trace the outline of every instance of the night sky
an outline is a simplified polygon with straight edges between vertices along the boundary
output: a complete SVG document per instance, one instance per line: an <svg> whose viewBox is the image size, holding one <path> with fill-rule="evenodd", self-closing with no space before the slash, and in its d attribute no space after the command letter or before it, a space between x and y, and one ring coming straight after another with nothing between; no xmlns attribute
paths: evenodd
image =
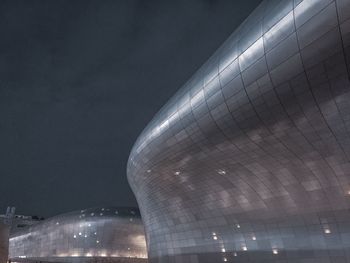
<svg viewBox="0 0 350 263"><path fill-rule="evenodd" d="M10 205L16 206L19 214L50 216L68 211L97 206L137 206L126 179L126 164L131 149L137 137L158 110L194 73L224 41L258 4L260 0L158 0L131 0L59 1L9 0L0 3L0 215Z"/></svg>

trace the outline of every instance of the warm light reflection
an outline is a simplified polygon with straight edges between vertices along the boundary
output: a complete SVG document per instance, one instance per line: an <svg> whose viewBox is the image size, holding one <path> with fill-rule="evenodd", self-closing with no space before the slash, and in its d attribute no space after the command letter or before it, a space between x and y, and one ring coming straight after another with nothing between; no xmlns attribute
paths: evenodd
<svg viewBox="0 0 350 263"><path fill-rule="evenodd" d="M331 232L331 230L329 229L324 229L324 233L326 234L330 234Z"/></svg>
<svg viewBox="0 0 350 263"><path fill-rule="evenodd" d="M105 244L110 248L110 240L107 245L104 241L106 237L108 241L114 236L118 234L118 238L121 233L115 232L121 229L115 227L116 221L119 225L119 217L113 214L119 212L115 209L111 210L107 208L103 211L113 211L112 217L116 217L117 221L109 216L107 217L92 219L88 222L83 219L78 219L79 214L72 215L72 221L67 220L61 221L52 220L47 222L42 222L43 226L37 225L41 228L37 231L32 229L30 233L26 233L10 238L12 258L19 258L18 254L24 257L30 258L34 257L38 258L51 256L56 257L111 257L111 249L106 249ZM129 217L125 223L124 216L123 221L127 227L131 227L132 234L128 234L126 242L122 244L118 243L112 244L116 250L112 252L114 257L147 258L146 249L146 241L142 231L141 222L136 216L137 212L133 210L128 211ZM30 248L38 246L44 248L57 242L58 251L54 255L49 255L48 250L35 251ZM23 244L29 241L33 244L29 244L23 251ZM87 215L94 214L89 211ZM102 234L97 237L98 232ZM64 241L64 248L61 246Z"/></svg>

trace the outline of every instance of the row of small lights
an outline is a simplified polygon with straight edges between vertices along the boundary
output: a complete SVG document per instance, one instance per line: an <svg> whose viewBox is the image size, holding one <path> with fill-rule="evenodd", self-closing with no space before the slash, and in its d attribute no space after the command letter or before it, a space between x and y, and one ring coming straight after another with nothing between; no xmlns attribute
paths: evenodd
<svg viewBox="0 0 350 263"><path fill-rule="evenodd" d="M273 248L272 251L273 254L275 255L279 254L279 250L277 248ZM214 231L212 234L214 240L218 240L218 237L216 233ZM247 251L248 249L246 245L245 244L241 247L243 251ZM329 234L332 232L328 228L324 230L324 233ZM225 247L221 248L221 252L225 253L226 251ZM256 236L253 235L252 238L252 240L256 240ZM229 260L225 257L224 256L223 261L227 261ZM232 254L236 257L237 256L237 252L235 252ZM239 224L237 224L236 227L239 228L240 228Z"/></svg>
<svg viewBox="0 0 350 263"><path fill-rule="evenodd" d="M82 232L79 232L78 235L81 236L82 236ZM75 234L72 236L75 238L77 238L77 235ZM88 237L88 235L86 234L84 234L84 237ZM94 235L97 235L97 232L94 232Z"/></svg>
<svg viewBox="0 0 350 263"><path fill-rule="evenodd" d="M212 234L214 240L218 240L217 234L214 231ZM276 255L278 254L278 250L273 248L272 253ZM243 251L247 251L248 249L246 245L243 245L242 248ZM225 253L226 251L225 247L221 248L221 252ZM228 260L225 256L223 259L224 262L227 262ZM237 252L235 252L232 254L236 257L238 255ZM240 225L238 224L235 226L238 228L240 228ZM254 240L256 240L256 237L254 236L251 238Z"/></svg>
<svg viewBox="0 0 350 263"><path fill-rule="evenodd" d="M221 169L216 172L221 175L225 175L226 173L226 171ZM175 175L179 175L182 173L179 171L175 171L174 173ZM148 171L150 171L149 169Z"/></svg>
<svg viewBox="0 0 350 263"><path fill-rule="evenodd" d="M225 175L226 173L226 171L222 169L218 169L220 170L217 170L217 173L221 175ZM174 175L179 175L182 173L180 171L176 171L175 170ZM151 173L151 171L153 170L149 169L148 168L147 173Z"/></svg>
<svg viewBox="0 0 350 263"><path fill-rule="evenodd" d="M279 253L278 249L272 249L272 253L275 255L279 254ZM233 255L235 257L239 256L238 255L237 252L234 252ZM227 262L228 260L225 256L223 259L224 262ZM247 248L245 247L242 248L244 249L242 250L247 251Z"/></svg>
<svg viewBox="0 0 350 263"><path fill-rule="evenodd" d="M117 254L111 254L109 255L105 253L96 253L98 254L94 256L107 257L109 256L114 257L118 257L121 255ZM146 258L146 256L141 254L142 255L138 254L140 255L127 256L130 258ZM70 255L73 257L78 257L82 255L78 253L74 253ZM84 255L87 257L92 257L95 255L89 252ZM130 248L127 249L130 250Z"/></svg>
<svg viewBox="0 0 350 263"><path fill-rule="evenodd" d="M101 208L101 211L103 211L98 215L102 216L103 214L102 212L104 211L110 211L110 209ZM82 215L78 216L81 218L81 217L85 217L85 214L83 214L87 211L85 210L81 210ZM133 215L137 214L134 212L136 211L131 210L130 213ZM91 212L93 213L90 213L91 216L95 216L95 213ZM118 213L119 215L118 210L116 210L115 213L116 214L118 215Z"/></svg>
<svg viewBox="0 0 350 263"><path fill-rule="evenodd" d="M75 233L73 236L74 240L75 238L76 240L77 236ZM133 220L133 218L129 218L130 222L134 221ZM133 211L131 211L131 214L135 215L135 212ZM79 232L78 235L81 236L82 236L82 232ZM87 210L81 210L81 213L83 213ZM86 234L83 236L86 238L89 236ZM92 216L93 216L96 214L94 213L89 214ZM100 243L100 241L98 240L96 240L96 243ZM88 227L91 227L91 223L90 224L89 222ZM82 223L81 225L80 223L79 227L83 227ZM82 214L80 217L82 216L85 217L85 214ZM118 214L118 211L115 211L115 214ZM59 225L59 222L56 222L56 225ZM94 232L94 235L97 235L97 232ZM106 209L102 208L101 211L103 211ZM100 213L100 216L104 215L102 214L104 213ZM109 209L106 210L109 211ZM127 249L130 250L130 248Z"/></svg>

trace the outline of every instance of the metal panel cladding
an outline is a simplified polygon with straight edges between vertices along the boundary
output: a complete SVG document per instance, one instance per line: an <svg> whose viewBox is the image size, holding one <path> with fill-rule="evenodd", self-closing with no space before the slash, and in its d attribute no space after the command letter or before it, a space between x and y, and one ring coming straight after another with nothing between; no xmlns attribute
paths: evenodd
<svg viewBox="0 0 350 263"><path fill-rule="evenodd" d="M99 208L87 209L75 212L60 215L49 219L37 224L11 234L10 241L9 257L11 261L20 262L34 261L57 262L147 262L147 251L143 226L138 209L128 208Z"/></svg>
<svg viewBox="0 0 350 263"><path fill-rule="evenodd" d="M210 59L174 96L160 111L142 133L133 147L128 164L128 180L137 198L145 225L149 262L164 262L199 263L206 262L350 262L350 86L349 82L350 40L350 0L269 0L261 3L257 8Z"/></svg>

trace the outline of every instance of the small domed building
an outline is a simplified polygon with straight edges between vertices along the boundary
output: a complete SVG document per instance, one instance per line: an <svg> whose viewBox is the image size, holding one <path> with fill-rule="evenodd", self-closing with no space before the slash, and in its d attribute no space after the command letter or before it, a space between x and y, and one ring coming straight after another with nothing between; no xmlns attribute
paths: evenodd
<svg viewBox="0 0 350 263"><path fill-rule="evenodd" d="M109 207L107 208L95 208L72 212L56 216L43 221L35 225L24 228L11 234L9 244L9 260L19 262L39 261L44 262L101 262L147 262L147 253L144 229L138 209L134 208L121 208Z"/></svg>

